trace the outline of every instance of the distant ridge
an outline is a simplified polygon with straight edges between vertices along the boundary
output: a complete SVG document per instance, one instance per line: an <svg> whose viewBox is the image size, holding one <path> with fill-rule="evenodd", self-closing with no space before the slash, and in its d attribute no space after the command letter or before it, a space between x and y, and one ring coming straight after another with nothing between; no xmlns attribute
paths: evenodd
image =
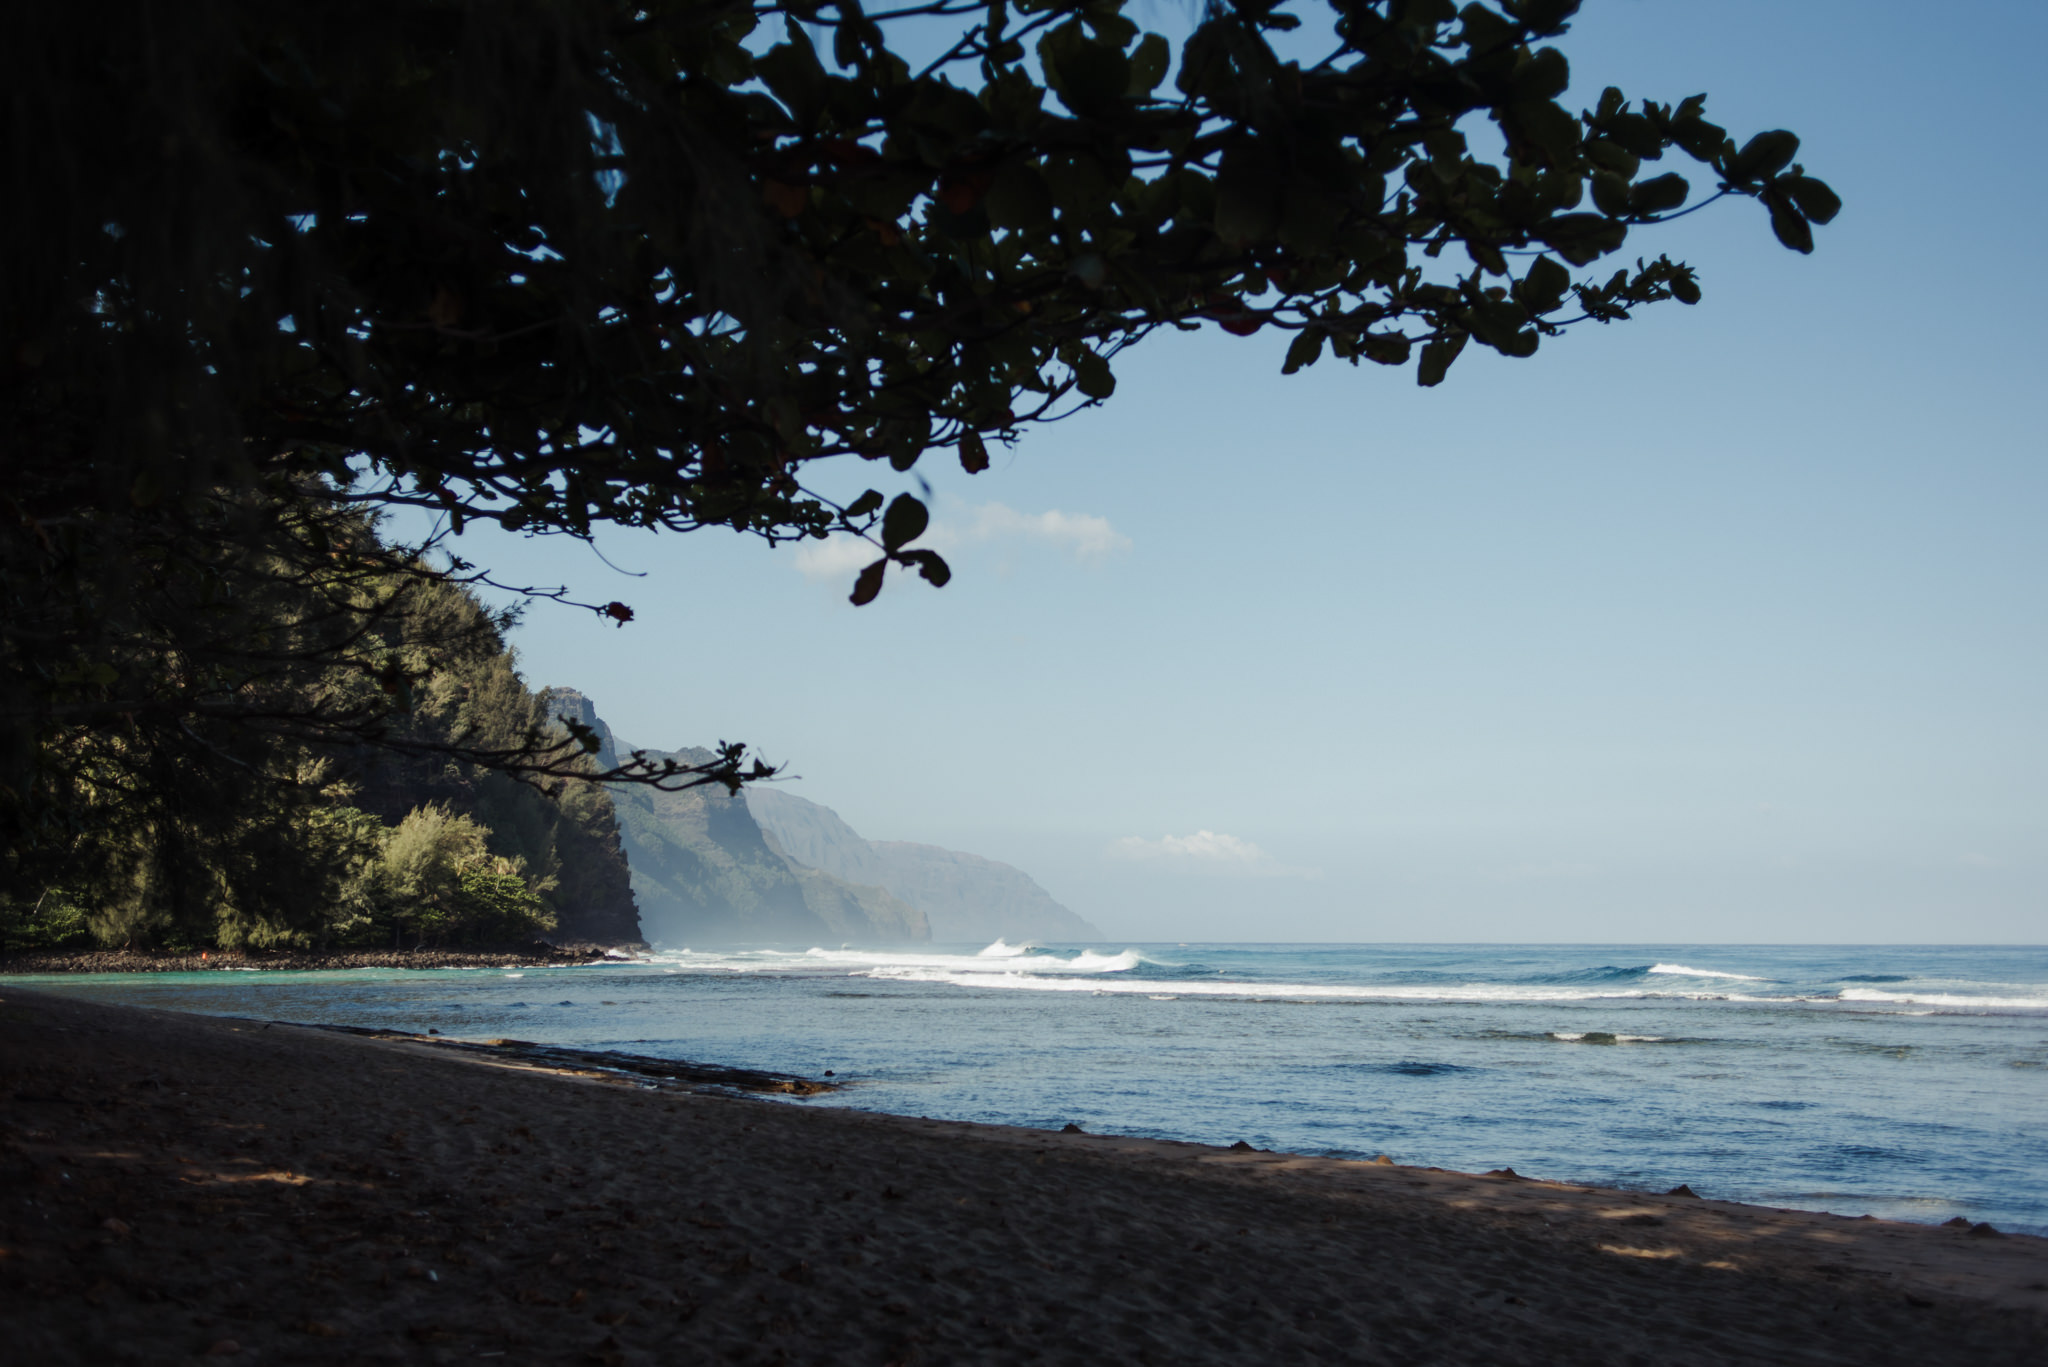
<svg viewBox="0 0 2048 1367"><path fill-rule="evenodd" d="M648 940L677 944L730 942L875 943L917 942L930 938L924 915L880 886L858 884L791 860L771 843L744 803L714 784L675 793L624 785L610 790L642 933ZM617 741L590 698L572 688L549 690L551 713L589 727L601 741L596 762L607 769L636 747ZM705 764L716 758L709 750L646 751L655 760L671 756L686 764Z"/></svg>
<svg viewBox="0 0 2048 1367"><path fill-rule="evenodd" d="M1097 928L1058 902L1029 876L1009 864L922 843L865 840L832 810L782 790L755 786L745 790L746 805L777 848L794 862L855 883L880 887L924 913L933 941L988 943L996 939L1069 941L1102 939Z"/></svg>

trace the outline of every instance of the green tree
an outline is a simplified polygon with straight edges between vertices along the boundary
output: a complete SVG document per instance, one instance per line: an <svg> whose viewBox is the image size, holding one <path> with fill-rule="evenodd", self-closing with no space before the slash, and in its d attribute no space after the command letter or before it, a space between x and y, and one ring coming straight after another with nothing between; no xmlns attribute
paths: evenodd
<svg viewBox="0 0 2048 1367"><path fill-rule="evenodd" d="M376 944L388 938L394 948L454 942L469 944L529 940L554 927L557 918L528 884L518 861L489 853L489 831L469 816L436 803L415 808L396 827L385 832L380 853L364 867L348 898L366 914L350 928L350 940Z"/></svg>

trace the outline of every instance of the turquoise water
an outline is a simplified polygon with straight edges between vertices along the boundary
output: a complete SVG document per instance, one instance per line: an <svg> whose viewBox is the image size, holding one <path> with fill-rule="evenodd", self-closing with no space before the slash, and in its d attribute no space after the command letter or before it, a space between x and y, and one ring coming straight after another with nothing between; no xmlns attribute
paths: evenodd
<svg viewBox="0 0 2048 1367"><path fill-rule="evenodd" d="M829 1068L849 1089L811 1102L946 1118L1174 1138L1474 1170L1511 1166L1524 1175L1657 1191L1685 1182L1703 1196L1932 1222L1957 1216L2048 1235L2048 948L2030 947L1140 945L1127 949L991 946L669 951L645 960L563 969L129 975L22 980L79 996L221 1014L523 1038L818 1075Z"/></svg>

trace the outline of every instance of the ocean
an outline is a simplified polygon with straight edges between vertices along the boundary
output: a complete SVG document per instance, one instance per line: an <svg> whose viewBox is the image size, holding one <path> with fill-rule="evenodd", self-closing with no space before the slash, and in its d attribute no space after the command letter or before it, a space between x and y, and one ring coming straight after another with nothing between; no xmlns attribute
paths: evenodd
<svg viewBox="0 0 2048 1367"><path fill-rule="evenodd" d="M14 980L83 997L235 1016L523 1039L818 1075L830 1070L846 1089L797 1104L1185 1140L1477 1171L1509 1167L1526 1176L1657 1192L1684 1183L1701 1195L1775 1206L1933 1222L1957 1217L2048 1236L2048 947L1311 945L1275 944L993 945L868 949L795 946L660 952L646 959L567 968L73 976Z"/></svg>

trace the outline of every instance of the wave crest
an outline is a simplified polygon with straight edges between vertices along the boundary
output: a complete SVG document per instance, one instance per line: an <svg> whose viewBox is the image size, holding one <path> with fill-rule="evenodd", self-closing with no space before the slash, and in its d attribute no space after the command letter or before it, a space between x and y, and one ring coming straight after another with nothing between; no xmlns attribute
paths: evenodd
<svg viewBox="0 0 2048 1367"><path fill-rule="evenodd" d="M1656 963L1646 971L1654 975L1667 975L1739 981L1769 981L1758 976L1702 969L1676 964Z"/></svg>

